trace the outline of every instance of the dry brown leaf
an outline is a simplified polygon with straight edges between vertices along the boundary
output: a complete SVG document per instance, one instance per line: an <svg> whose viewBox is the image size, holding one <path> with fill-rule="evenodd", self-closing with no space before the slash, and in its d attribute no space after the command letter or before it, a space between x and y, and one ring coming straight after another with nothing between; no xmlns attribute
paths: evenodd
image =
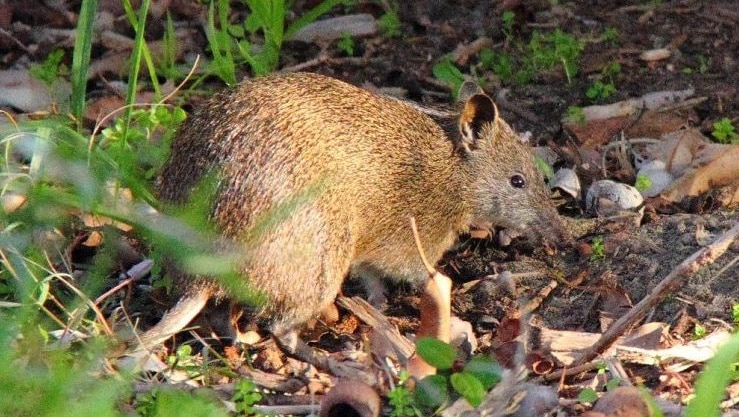
<svg viewBox="0 0 739 417"><path fill-rule="evenodd" d="M739 145L725 145L713 143L698 131L694 129L686 129L670 133L662 136L662 140L659 144L648 147L645 153L647 159L663 161L667 171L676 178L660 195L669 202L678 202L687 197L694 197L724 187L729 188L718 196L720 202L725 206L731 206L739 203L739 163L735 162L739 159Z"/></svg>
<svg viewBox="0 0 739 417"><path fill-rule="evenodd" d="M100 97L89 102L84 111L84 120L95 123L114 111L124 106L125 103L122 97L111 95L110 96ZM111 119L112 124L113 119Z"/></svg>
<svg viewBox="0 0 739 417"><path fill-rule="evenodd" d="M634 125L629 127L625 133L628 138L636 138L640 137L655 138L663 137L663 135L678 131L689 120L696 118L695 111L692 109L679 109L671 111L648 111L641 115Z"/></svg>
<svg viewBox="0 0 739 417"><path fill-rule="evenodd" d="M727 200L721 202L727 206L739 204L739 162L739 145L726 145L712 144L698 150L689 169L669 187L662 193L663 197L674 202L680 201L686 197L699 195L717 188L729 187L735 192L726 194Z"/></svg>
<svg viewBox="0 0 739 417"><path fill-rule="evenodd" d="M594 149L610 141L612 137L625 128L626 128L629 122L629 118L625 117L616 117L612 118L595 120L583 123L576 123L566 122L565 127L581 144L581 148L588 149Z"/></svg>
<svg viewBox="0 0 739 417"><path fill-rule="evenodd" d="M667 171L675 177L679 177L689 168L699 150L705 147L711 143L707 138L698 131L694 129L684 129L665 134L661 138L661 142L656 145L648 146L644 155L647 159L654 160L664 161Z"/></svg>

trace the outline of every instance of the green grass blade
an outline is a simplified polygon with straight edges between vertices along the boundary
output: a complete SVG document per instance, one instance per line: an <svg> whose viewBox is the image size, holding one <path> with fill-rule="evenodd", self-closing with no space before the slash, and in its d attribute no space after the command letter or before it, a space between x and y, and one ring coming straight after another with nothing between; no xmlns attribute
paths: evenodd
<svg viewBox="0 0 739 417"><path fill-rule="evenodd" d="M74 49L71 75L72 89L71 110L72 114L78 122L78 128L81 128L81 121L85 106L86 100L87 76L90 63L93 24L98 3L98 0L83 0L81 6L78 25L76 31L76 36Z"/></svg>
<svg viewBox="0 0 739 417"><path fill-rule="evenodd" d="M729 342L722 346L708 363L695 384L695 398L688 405L685 415L687 417L712 417L722 415L719 411L719 404L726 392L726 388L734 372L733 367L739 358L739 333L732 336Z"/></svg>
<svg viewBox="0 0 739 417"><path fill-rule="evenodd" d="M144 39L145 25L151 0L144 0L141 5L135 27L136 33L131 59L129 63L129 68L128 87L126 99L126 108L124 117L125 123L124 131L122 136L125 142L127 137L126 133L130 124L133 108L132 104L136 102L137 83L140 70L142 55L145 45ZM124 7L129 15L134 11L129 0L123 0Z"/></svg>
<svg viewBox="0 0 739 417"><path fill-rule="evenodd" d="M228 33L228 19L229 5L227 0L211 0L208 11L208 20L206 28L206 37L213 56L213 60L209 66L209 72L216 75L229 85L236 84L236 71L231 46L232 40ZM215 24L215 9L217 3L220 29L216 29Z"/></svg>
<svg viewBox="0 0 739 417"><path fill-rule="evenodd" d="M132 56L132 60L137 54L143 58L148 70L154 91L157 98L162 97L161 88L156 75L156 69L152 58L150 49L146 43L144 37L145 32L146 12L142 16L144 17L137 17L135 12L129 0L124 1L124 8L127 17L130 23L134 28L137 35L135 39ZM145 6L148 13L148 5L142 5L141 11ZM139 69L140 67L140 58L139 60ZM141 35L139 38L139 32Z"/></svg>

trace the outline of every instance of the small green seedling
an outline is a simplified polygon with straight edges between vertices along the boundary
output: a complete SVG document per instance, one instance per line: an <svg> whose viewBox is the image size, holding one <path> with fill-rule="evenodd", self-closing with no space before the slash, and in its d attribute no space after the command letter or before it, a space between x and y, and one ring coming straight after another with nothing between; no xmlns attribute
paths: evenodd
<svg viewBox="0 0 739 417"><path fill-rule="evenodd" d="M617 42L619 40L620 36L619 30L613 27L607 27L601 35L600 39L604 42L610 43L613 44Z"/></svg>
<svg viewBox="0 0 739 417"><path fill-rule="evenodd" d="M489 357L480 355L472 357L466 364L457 363L457 350L449 344L430 338L422 338L417 341L417 353L426 362L437 369L437 374L428 376L417 382L415 393L415 400L418 405L430 409L439 407L458 396L465 398L473 407L477 407L482 401L487 391L497 384L501 378L502 370L496 361Z"/></svg>
<svg viewBox="0 0 739 417"><path fill-rule="evenodd" d="M739 303L733 303L732 306L731 311L732 319L735 324L739 324Z"/></svg>
<svg viewBox="0 0 739 417"><path fill-rule="evenodd" d="M606 257L604 239L602 236L595 236L592 241L592 252L590 258L593 262L605 259Z"/></svg>
<svg viewBox="0 0 739 417"><path fill-rule="evenodd" d="M416 405L413 393L406 385L411 375L406 371L404 370L399 373L399 380L396 386L387 393L388 402L392 409L390 413L390 417L413 417L421 415L421 414Z"/></svg>
<svg viewBox="0 0 739 417"><path fill-rule="evenodd" d="M621 67L620 63L613 61L604 67L600 75L586 92L587 97L592 100L603 100L608 98L616 92L615 82L621 72Z"/></svg>
<svg viewBox="0 0 739 417"><path fill-rule="evenodd" d="M480 63L482 67L491 70L502 82L507 83L516 79L517 74L514 68L514 60L511 55L503 52L495 52L488 48L485 48L480 51L479 56Z"/></svg>
<svg viewBox="0 0 739 417"><path fill-rule="evenodd" d="M353 38L352 38L350 33L345 32L342 36L338 41L337 46L343 53L349 56L354 56L355 50L355 43Z"/></svg>
<svg viewBox="0 0 739 417"><path fill-rule="evenodd" d="M567 112L567 117L566 115L567 120L573 123L582 124L586 123L586 116L582 107L578 106L569 106Z"/></svg>
<svg viewBox="0 0 739 417"><path fill-rule="evenodd" d="M638 174L636 178L635 185L634 185L637 190L641 192L644 192L652 187L653 184L651 180L648 176L642 174Z"/></svg>
<svg viewBox="0 0 739 417"><path fill-rule="evenodd" d="M393 38L401 36L401 22L399 17L397 13L393 10L389 10L381 16L378 20L378 24L380 29L380 33L386 38Z"/></svg>
<svg viewBox="0 0 739 417"><path fill-rule="evenodd" d="M600 80L596 80L586 91L586 97L592 100L602 100L606 99L616 92L615 86L611 83L604 83Z"/></svg>
<svg viewBox="0 0 739 417"><path fill-rule="evenodd" d="M582 390L578 395L577 400L582 403L594 403L599 399L597 392L593 388L587 387Z"/></svg>
<svg viewBox="0 0 739 417"><path fill-rule="evenodd" d="M739 142L739 135L736 131L731 119L725 117L717 121L713 125L713 129L712 135L719 143L726 144L731 144Z"/></svg>
<svg viewBox="0 0 739 417"><path fill-rule="evenodd" d="M515 13L509 10L504 12L501 16L502 26L502 31L505 36L507 41L511 41L513 38L513 29L515 21Z"/></svg>
<svg viewBox="0 0 739 417"><path fill-rule="evenodd" d="M551 33L543 34L535 31L528 46L530 53L530 64L536 70L549 70L561 65L570 84L577 73L577 66L579 62L580 55L584 48L584 44L573 35L567 33L559 29Z"/></svg>
<svg viewBox="0 0 739 417"><path fill-rule="evenodd" d="M58 78L68 75L68 69L62 62L64 55L64 50L58 49L49 54L42 63L31 65L29 71L32 77L33 77L44 83L47 87L51 87Z"/></svg>
<svg viewBox="0 0 739 417"><path fill-rule="evenodd" d="M246 379L242 379L236 384L232 400L235 404L236 410L239 415L245 415L250 416L259 415L259 412L254 407L263 397L257 386L253 381Z"/></svg>
<svg viewBox="0 0 739 417"><path fill-rule="evenodd" d="M698 340L704 338L707 334L707 329L699 323L695 323L692 336L693 340Z"/></svg>

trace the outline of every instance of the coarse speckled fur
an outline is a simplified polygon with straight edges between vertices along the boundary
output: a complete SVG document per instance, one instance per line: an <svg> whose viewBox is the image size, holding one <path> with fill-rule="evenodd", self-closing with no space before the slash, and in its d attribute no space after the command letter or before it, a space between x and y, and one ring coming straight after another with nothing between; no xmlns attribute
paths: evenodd
<svg viewBox="0 0 739 417"><path fill-rule="evenodd" d="M517 228L533 236L557 240L567 235L548 199L549 194L527 148L509 126L499 118L487 96L475 95L462 113L460 124L466 135L450 134L415 107L391 98L382 97L335 79L315 74L294 73L251 80L213 97L190 118L176 139L170 159L159 179L159 198L166 203L182 203L207 172L217 175L218 185L213 200L211 219L225 237L246 243L241 270L252 286L267 297L260 315L270 331L280 333L295 328L317 314L334 300L346 275L353 269L418 283L428 276L415 247L409 217L415 217L423 247L429 260L435 263L472 221L489 221L498 225ZM301 195L305 196L284 219L257 233L248 232L278 206ZM209 296L217 291L214 285L203 286L192 280L188 285ZM518 173L527 181L523 188L512 187L511 178Z"/></svg>

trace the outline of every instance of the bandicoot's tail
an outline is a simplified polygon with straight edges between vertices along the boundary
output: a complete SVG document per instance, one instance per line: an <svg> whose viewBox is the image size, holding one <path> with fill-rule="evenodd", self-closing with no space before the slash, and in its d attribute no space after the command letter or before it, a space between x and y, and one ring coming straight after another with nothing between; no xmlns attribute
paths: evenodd
<svg viewBox="0 0 739 417"><path fill-rule="evenodd" d="M173 308L166 312L160 321L155 326L148 330L139 337L137 345L130 350L136 351L152 348L163 342L168 338L182 330L201 312L212 295L212 289L206 286L201 286L185 294Z"/></svg>

